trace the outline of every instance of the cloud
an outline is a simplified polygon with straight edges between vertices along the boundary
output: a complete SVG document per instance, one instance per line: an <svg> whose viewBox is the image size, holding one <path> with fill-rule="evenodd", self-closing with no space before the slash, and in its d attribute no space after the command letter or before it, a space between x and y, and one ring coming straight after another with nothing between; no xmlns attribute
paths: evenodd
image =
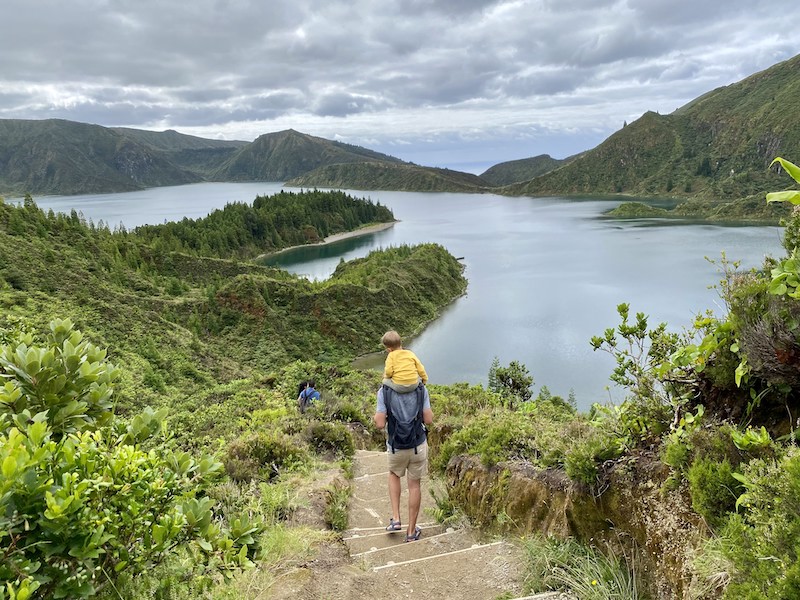
<svg viewBox="0 0 800 600"><path fill-rule="evenodd" d="M726 85L800 52L793 21L785 16L796 10L790 0L732 0L723 6L687 0L388 0L379 3L371 0L195 0L192 4L176 0L4 0L0 8L5 33L0 69L0 116L7 118L64 118L108 125L171 129L212 137L247 139L286 127L387 151L390 147L419 156L450 156L453 162L474 162L481 145L496 156L506 139L510 160L559 148L562 154L576 152L649 109L667 113L711 89Z"/></svg>

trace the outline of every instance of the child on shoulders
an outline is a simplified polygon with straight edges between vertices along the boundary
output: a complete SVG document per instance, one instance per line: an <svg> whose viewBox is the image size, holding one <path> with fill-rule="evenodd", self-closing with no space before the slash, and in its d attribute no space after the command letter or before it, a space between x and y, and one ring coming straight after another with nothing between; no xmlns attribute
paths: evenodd
<svg viewBox="0 0 800 600"><path fill-rule="evenodd" d="M388 352L385 364L383 384L388 386L399 393L406 393L414 391L420 383L427 384L428 377L423 365L412 351L403 348L400 336L395 330L389 330L382 338L382 342Z"/></svg>

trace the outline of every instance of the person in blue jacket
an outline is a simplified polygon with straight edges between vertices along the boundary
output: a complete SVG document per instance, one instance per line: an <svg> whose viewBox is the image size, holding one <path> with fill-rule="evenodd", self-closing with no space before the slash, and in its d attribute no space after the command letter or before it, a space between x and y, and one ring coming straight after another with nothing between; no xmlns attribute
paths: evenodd
<svg viewBox="0 0 800 600"><path fill-rule="evenodd" d="M301 383L301 390L299 393L297 401L301 413L304 413L311 404L320 399L320 393L315 388L315 381L312 379L306 382L303 387Z"/></svg>

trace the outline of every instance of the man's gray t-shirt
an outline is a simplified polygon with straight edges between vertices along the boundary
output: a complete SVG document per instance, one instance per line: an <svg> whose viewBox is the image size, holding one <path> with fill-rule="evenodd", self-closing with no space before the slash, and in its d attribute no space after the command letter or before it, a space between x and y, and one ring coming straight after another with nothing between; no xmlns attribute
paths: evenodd
<svg viewBox="0 0 800 600"><path fill-rule="evenodd" d="M391 401L392 412L398 420L407 421L413 419L418 408L417 392L416 390L406 393L400 393L393 391L389 391L392 394ZM377 406L376 413L387 413L384 396L384 388L382 387L378 390L377 397ZM427 388L423 387L424 392L423 409L431 409L430 400ZM389 448L389 444L387 440L387 448Z"/></svg>

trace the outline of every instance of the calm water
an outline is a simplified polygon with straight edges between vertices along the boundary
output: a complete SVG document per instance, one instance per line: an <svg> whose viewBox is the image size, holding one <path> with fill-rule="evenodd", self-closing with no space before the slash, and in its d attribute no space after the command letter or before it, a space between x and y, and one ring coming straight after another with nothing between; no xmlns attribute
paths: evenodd
<svg viewBox="0 0 800 600"><path fill-rule="evenodd" d="M724 312L716 292L708 288L719 281L720 273L704 257L718 259L722 251L745 267L759 266L765 254L781 254L780 229L773 227L727 227L651 221L611 221L600 217L617 201L513 198L485 195L384 192L350 192L388 205L400 221L389 230L324 246L300 248L277 256L274 263L311 278L327 278L340 260L363 256L373 249L406 243L438 242L463 261L469 292L446 309L443 315L408 345L420 356L433 383L484 383L494 355L504 364L516 359L527 365L535 380L535 389L545 384L552 392L565 396L573 389L581 409L596 401L620 400L622 392L607 388L613 360L603 353L590 350L589 338L618 323L616 305L628 301L633 312L644 311L654 324L666 320L675 331L689 325L694 315L707 309ZM40 207L68 211L73 207L94 220L131 227L139 224L201 216L232 201L252 201L255 195L278 192L281 184L200 184L111 195L36 198Z"/></svg>
<svg viewBox="0 0 800 600"><path fill-rule="evenodd" d="M192 218L204 217L214 210L233 202L252 202L257 195L271 195L283 190L282 183L204 183L154 188L134 192L86 195L34 197L35 203L45 210L68 213L73 209L84 214L87 219L92 219L96 224L101 220L112 229L122 223L128 230L140 225L180 220L185 217ZM8 200L19 202L19 197Z"/></svg>

